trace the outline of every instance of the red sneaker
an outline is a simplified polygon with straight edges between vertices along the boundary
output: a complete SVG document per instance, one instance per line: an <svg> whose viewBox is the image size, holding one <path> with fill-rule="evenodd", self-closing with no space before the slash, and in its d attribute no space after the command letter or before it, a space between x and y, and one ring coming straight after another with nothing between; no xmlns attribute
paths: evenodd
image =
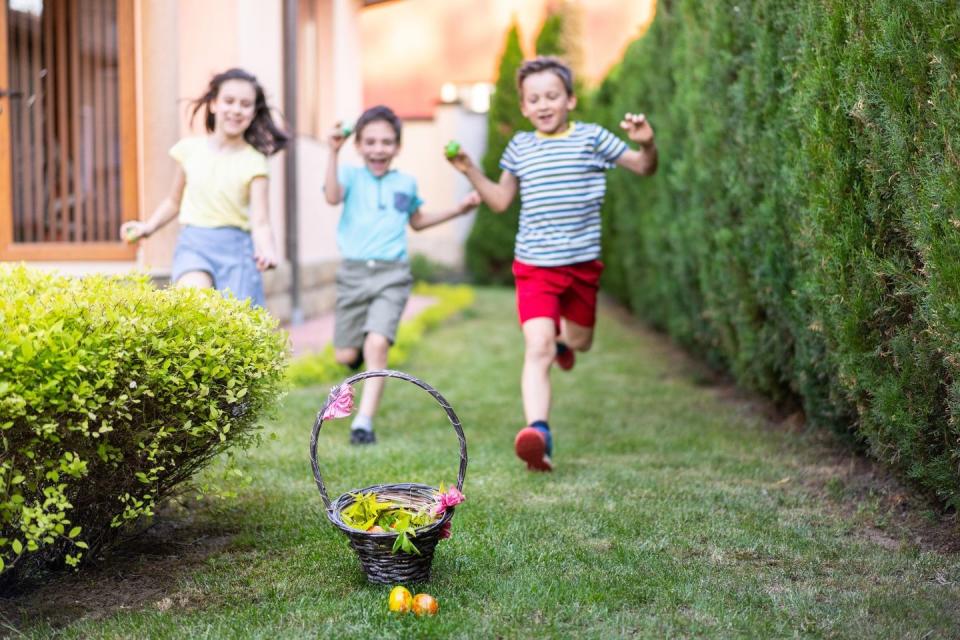
<svg viewBox="0 0 960 640"><path fill-rule="evenodd" d="M561 343L557 343L557 352L555 358L557 365L563 370L568 371L572 369L575 363L575 354L573 350Z"/></svg>
<svg viewBox="0 0 960 640"><path fill-rule="evenodd" d="M550 457L550 444L543 430L528 426L519 431L515 439L515 451L517 456L527 464L528 469L538 471L552 471L553 467Z"/></svg>

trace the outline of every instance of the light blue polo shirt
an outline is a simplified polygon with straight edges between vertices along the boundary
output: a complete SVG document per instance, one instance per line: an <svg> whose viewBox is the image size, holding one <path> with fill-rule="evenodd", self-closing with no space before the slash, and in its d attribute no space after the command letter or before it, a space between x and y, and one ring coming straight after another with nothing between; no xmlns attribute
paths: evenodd
<svg viewBox="0 0 960 640"><path fill-rule="evenodd" d="M341 165L338 169L338 180L343 190L343 210L337 229L337 246L343 258L354 260L368 260L407 261L406 227L410 216L423 204L417 193L416 181L412 176L393 170L378 179L364 166L358 167Z"/></svg>

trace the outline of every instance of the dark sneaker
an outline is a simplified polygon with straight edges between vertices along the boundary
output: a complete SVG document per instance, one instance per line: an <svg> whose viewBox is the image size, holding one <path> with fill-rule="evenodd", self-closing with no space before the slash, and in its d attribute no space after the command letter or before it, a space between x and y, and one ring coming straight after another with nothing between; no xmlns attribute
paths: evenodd
<svg viewBox="0 0 960 640"><path fill-rule="evenodd" d="M569 371L574 367L575 361L575 352L563 343L557 342L556 348L557 350L555 360L557 364L562 370Z"/></svg>
<svg viewBox="0 0 960 640"><path fill-rule="evenodd" d="M352 371L357 371L363 366L364 362L364 357L363 352L361 349L356 359L352 362L347 365Z"/></svg>
<svg viewBox="0 0 960 640"><path fill-rule="evenodd" d="M515 439L515 451L517 456L525 462L530 470L543 471L552 471L553 467L550 457L552 450L552 437L549 430L528 426L519 431Z"/></svg>
<svg viewBox="0 0 960 640"><path fill-rule="evenodd" d="M373 430L361 429L352 429L350 435L350 443L353 445L359 445L374 444L376 441L376 437Z"/></svg>

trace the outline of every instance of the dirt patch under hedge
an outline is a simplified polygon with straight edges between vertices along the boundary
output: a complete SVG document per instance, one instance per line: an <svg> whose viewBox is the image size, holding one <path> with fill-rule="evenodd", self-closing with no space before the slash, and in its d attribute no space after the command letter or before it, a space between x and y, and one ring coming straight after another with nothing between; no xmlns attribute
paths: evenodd
<svg viewBox="0 0 960 640"><path fill-rule="evenodd" d="M46 623L56 629L81 620L99 620L125 609L140 609L155 605L159 610L187 604L173 600L179 578L210 557L230 546L234 532L195 522L183 509L172 510L168 508L160 511L154 524L142 533L111 549L108 554L85 566L77 573L60 572L48 575L44 582L27 585L22 593L5 599L0 597L0 637L17 628Z"/></svg>

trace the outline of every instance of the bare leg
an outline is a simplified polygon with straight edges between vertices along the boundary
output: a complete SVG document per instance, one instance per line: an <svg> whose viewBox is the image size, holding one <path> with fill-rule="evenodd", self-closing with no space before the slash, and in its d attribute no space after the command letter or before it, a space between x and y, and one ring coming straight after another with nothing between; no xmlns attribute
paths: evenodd
<svg viewBox="0 0 960 640"><path fill-rule="evenodd" d="M375 369L384 369L387 365L387 358L390 342L385 336L374 332L369 332L365 339L363 349L365 362L368 370ZM373 418L378 410L384 387L385 378L377 377L364 380L364 387L359 407L358 414Z"/></svg>
<svg viewBox="0 0 960 640"><path fill-rule="evenodd" d="M183 273L175 284L178 287L211 288L214 286L213 280L210 274L205 271L191 271Z"/></svg>
<svg viewBox="0 0 960 640"><path fill-rule="evenodd" d="M556 344L554 323L552 318L539 317L527 320L522 326L525 343L524 363L521 382L523 403L525 418L528 424L538 420L548 421L551 401L549 370L556 353Z"/></svg>
<svg viewBox="0 0 960 640"><path fill-rule="evenodd" d="M573 322L565 318L561 318L561 330L558 340L564 343L571 349L584 352L588 351L591 347L594 334L594 328L581 325Z"/></svg>

